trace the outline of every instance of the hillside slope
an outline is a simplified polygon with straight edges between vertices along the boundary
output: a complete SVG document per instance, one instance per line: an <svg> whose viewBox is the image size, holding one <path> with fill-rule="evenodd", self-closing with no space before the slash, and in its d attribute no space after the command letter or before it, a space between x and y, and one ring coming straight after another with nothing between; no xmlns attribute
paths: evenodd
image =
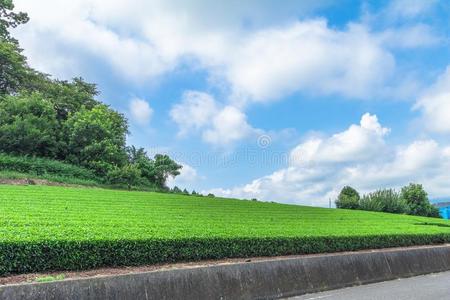
<svg viewBox="0 0 450 300"><path fill-rule="evenodd" d="M0 186L0 275L51 270L73 270L109 266L136 265L215 258L282 255L326 252L450 242L450 225L447 221L420 217L358 211L339 210L249 201L144 192L133 192L99 189L38 186Z"/></svg>

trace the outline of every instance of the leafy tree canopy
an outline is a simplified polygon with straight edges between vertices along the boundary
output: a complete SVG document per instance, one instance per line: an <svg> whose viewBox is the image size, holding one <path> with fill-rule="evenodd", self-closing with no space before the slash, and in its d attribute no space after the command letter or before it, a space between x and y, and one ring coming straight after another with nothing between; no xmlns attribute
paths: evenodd
<svg viewBox="0 0 450 300"><path fill-rule="evenodd" d="M21 89L22 86L27 82L30 72L26 62L26 58L22 55L20 50L17 44L13 43L7 41L2 38L0 41L0 96L14 93Z"/></svg>
<svg viewBox="0 0 450 300"><path fill-rule="evenodd" d="M429 201L427 192L426 192L421 184L416 184L412 183L407 186L403 187L401 191L401 197L405 200L408 205L410 209L410 213L413 215L425 216L434 217L439 217L439 213L438 209L431 205Z"/></svg>
<svg viewBox="0 0 450 300"><path fill-rule="evenodd" d="M31 155L53 157L58 150L55 133L57 129L57 124L56 115L51 102L43 98L41 94L34 93L29 95L7 96L0 103L0 151L2 152L20 155Z"/></svg>
<svg viewBox="0 0 450 300"><path fill-rule="evenodd" d="M349 186L345 186L341 191L339 195L337 200L335 202L337 208L352 209L358 209L359 205L360 197L359 193L353 188Z"/></svg>
<svg viewBox="0 0 450 300"><path fill-rule="evenodd" d="M125 141L128 128L127 122L123 115L109 108L108 106L102 104L96 106L90 110L83 107L81 110L70 116L65 125L67 152L67 160L72 163L90 168L96 171L97 174L104 175L114 166L120 166L124 165L126 161Z"/></svg>
<svg viewBox="0 0 450 300"><path fill-rule="evenodd" d="M18 42L10 36L9 29L14 28L21 24L27 23L29 19L27 14L22 12L14 12L14 5L12 0L0 0L0 38L3 39L15 42Z"/></svg>

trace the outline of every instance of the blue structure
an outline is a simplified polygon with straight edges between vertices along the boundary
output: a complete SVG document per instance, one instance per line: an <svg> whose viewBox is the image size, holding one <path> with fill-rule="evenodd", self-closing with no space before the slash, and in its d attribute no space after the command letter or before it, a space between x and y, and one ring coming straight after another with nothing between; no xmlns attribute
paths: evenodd
<svg viewBox="0 0 450 300"><path fill-rule="evenodd" d="M433 204L439 209L441 217L448 220L449 218L450 220L450 202L447 202L443 203L439 203Z"/></svg>

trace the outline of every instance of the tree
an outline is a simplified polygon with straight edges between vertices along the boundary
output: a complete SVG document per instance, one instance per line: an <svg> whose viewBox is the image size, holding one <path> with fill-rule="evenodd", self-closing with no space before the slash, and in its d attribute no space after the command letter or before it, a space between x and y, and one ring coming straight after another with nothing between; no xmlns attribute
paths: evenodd
<svg viewBox="0 0 450 300"><path fill-rule="evenodd" d="M182 191L179 187L175 186L172 188L172 193L179 194L183 193L182 192Z"/></svg>
<svg viewBox="0 0 450 300"><path fill-rule="evenodd" d="M19 47L17 40L11 37L8 29L13 28L28 21L28 16L24 13L17 13L13 12L14 6L11 0L0 0L0 96L13 93L18 92L22 84L26 83L28 75L32 73L26 62L26 58L21 53L22 51Z"/></svg>
<svg viewBox="0 0 450 300"><path fill-rule="evenodd" d="M154 183L155 166L153 160L149 158L146 152L143 148L139 148L139 149L134 146L131 146L126 148L129 163L132 163L137 165L141 172L141 176L150 183Z"/></svg>
<svg viewBox="0 0 450 300"><path fill-rule="evenodd" d="M18 92L25 83L30 73L30 71L27 65L25 56L21 55L21 51L16 44L0 39L0 95L6 95Z"/></svg>
<svg viewBox="0 0 450 300"><path fill-rule="evenodd" d="M130 191L131 187L140 184L141 174L139 168L133 164L128 164L122 167L114 167L112 170L108 171L107 178L109 183L114 184L125 184Z"/></svg>
<svg viewBox="0 0 450 300"><path fill-rule="evenodd" d="M401 192L401 196L406 202L410 209L410 214L414 215L423 216L435 217L439 217L439 213L438 209L431 205L428 198L428 195L421 184L410 183L409 185L402 188Z"/></svg>
<svg viewBox="0 0 450 300"><path fill-rule="evenodd" d="M75 78L71 81L52 80L42 74L37 74L33 77L34 81L28 84L27 89L40 91L43 95L53 103L59 120L64 121L71 115L83 109L90 110L101 103L94 98L99 95L99 93L95 84L88 83L81 78Z"/></svg>
<svg viewBox="0 0 450 300"><path fill-rule="evenodd" d="M27 155L40 156L54 158L58 150L58 144L55 133L57 129L57 124L56 115L52 104L37 93L27 95L7 96L0 100L0 151L20 155Z"/></svg>
<svg viewBox="0 0 450 300"><path fill-rule="evenodd" d="M336 201L335 202L337 208L348 209L358 209L359 207L360 196L358 192L353 188L349 186L345 186L341 191Z"/></svg>
<svg viewBox="0 0 450 300"><path fill-rule="evenodd" d="M401 214L405 213L409 213L409 208L406 202L400 195L398 192L392 189L384 189L382 190L378 190L363 196L359 203L359 209L371 211L376 211L392 213L397 213Z"/></svg>
<svg viewBox="0 0 450 300"><path fill-rule="evenodd" d="M170 175L174 177L180 174L180 170L182 166L178 164L167 155L156 154L154 158L153 165L153 169L149 177L150 181L155 183L159 188L164 188L166 184L167 180Z"/></svg>
<svg viewBox="0 0 450 300"><path fill-rule="evenodd" d="M13 12L14 8L13 0L0 0L0 38L6 40L16 43L18 42L10 36L9 29L14 28L21 24L27 23L29 19L27 14L22 12Z"/></svg>
<svg viewBox="0 0 450 300"><path fill-rule="evenodd" d="M84 108L78 112L70 116L65 124L67 152L67 160L72 163L86 167L95 171L98 175L103 176L115 166L121 167L127 163L127 155L125 150L126 136L128 132L128 127L127 122L123 115L102 104L96 106L90 110Z"/></svg>

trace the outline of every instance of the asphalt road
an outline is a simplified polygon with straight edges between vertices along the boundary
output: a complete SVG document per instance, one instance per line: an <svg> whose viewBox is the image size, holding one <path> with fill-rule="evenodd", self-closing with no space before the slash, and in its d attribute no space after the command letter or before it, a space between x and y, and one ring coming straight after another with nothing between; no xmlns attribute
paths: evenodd
<svg viewBox="0 0 450 300"><path fill-rule="evenodd" d="M434 274L378 283L332 291L295 297L288 299L295 300L343 300L442 300L450 300L450 272Z"/></svg>

